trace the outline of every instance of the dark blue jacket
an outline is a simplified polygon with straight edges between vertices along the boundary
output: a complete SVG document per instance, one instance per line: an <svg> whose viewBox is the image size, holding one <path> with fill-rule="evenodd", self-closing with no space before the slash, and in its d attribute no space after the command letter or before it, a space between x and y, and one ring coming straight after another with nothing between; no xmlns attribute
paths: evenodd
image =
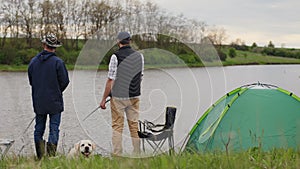
<svg viewBox="0 0 300 169"><path fill-rule="evenodd" d="M55 53L44 50L32 59L29 65L28 70L28 75L30 84L32 88L32 97L34 112L37 114L52 114L59 113L64 111L63 94L61 93L65 90L69 83L69 79L67 70L64 63L61 59L57 57Z"/></svg>

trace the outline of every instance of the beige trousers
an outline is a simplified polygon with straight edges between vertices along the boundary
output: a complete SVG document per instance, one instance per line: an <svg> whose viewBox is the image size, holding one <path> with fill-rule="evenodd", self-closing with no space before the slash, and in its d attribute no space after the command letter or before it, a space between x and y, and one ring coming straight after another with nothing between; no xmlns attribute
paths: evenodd
<svg viewBox="0 0 300 169"><path fill-rule="evenodd" d="M122 154L123 149L122 148L122 135L124 127L124 113L125 113L129 128L132 141L132 143L134 150L133 150L136 154L140 153L140 140L138 134L138 130L139 108L139 98L135 98L126 100L122 100L114 98L112 98L110 102L111 102L112 126L113 131L112 136L113 154L118 156Z"/></svg>

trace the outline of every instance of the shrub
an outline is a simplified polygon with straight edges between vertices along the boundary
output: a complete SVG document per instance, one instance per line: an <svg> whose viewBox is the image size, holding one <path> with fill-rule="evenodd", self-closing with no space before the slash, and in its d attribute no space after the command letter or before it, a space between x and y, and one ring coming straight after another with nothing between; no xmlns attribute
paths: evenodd
<svg viewBox="0 0 300 169"><path fill-rule="evenodd" d="M35 49L31 48L32 49L24 49L17 52L17 56L16 60L17 64L29 64L30 60L39 53L39 51Z"/></svg>
<svg viewBox="0 0 300 169"><path fill-rule="evenodd" d="M236 57L237 53L236 55L236 50L234 48L230 48L229 51L229 57L232 58Z"/></svg>
<svg viewBox="0 0 300 169"><path fill-rule="evenodd" d="M1 51L0 49L1 56L0 54L0 64L5 64L10 65L14 64L17 54L16 49L9 45L7 45L3 47Z"/></svg>
<svg viewBox="0 0 300 169"><path fill-rule="evenodd" d="M218 50L217 49L218 55L221 61L226 61L227 56L226 53L222 52L224 51Z"/></svg>
<svg viewBox="0 0 300 169"><path fill-rule="evenodd" d="M178 56L186 63L196 63L197 60L196 59L194 55L186 54L182 54Z"/></svg>

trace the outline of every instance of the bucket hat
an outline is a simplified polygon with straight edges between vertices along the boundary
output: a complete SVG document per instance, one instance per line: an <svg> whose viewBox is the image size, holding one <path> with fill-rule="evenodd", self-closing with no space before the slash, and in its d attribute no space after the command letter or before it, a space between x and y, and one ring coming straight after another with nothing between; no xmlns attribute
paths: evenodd
<svg viewBox="0 0 300 169"><path fill-rule="evenodd" d="M47 45L47 46L54 47L54 48L62 46L62 43L59 41L58 41L57 37L53 34L49 34L45 36L41 41L43 43Z"/></svg>

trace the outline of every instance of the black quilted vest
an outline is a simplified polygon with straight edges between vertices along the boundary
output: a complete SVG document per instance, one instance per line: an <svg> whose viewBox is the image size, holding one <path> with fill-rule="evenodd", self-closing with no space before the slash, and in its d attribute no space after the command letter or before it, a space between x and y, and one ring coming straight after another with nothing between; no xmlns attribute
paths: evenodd
<svg viewBox="0 0 300 169"><path fill-rule="evenodd" d="M118 62L117 72L115 81L112 89L112 93L111 93L113 97L126 98L130 98L140 96L141 92L141 88L142 68L142 57L140 53L134 50L129 46L124 46L114 53L116 55Z"/></svg>

